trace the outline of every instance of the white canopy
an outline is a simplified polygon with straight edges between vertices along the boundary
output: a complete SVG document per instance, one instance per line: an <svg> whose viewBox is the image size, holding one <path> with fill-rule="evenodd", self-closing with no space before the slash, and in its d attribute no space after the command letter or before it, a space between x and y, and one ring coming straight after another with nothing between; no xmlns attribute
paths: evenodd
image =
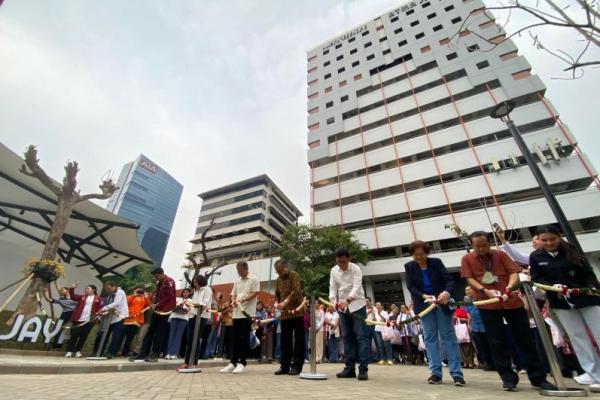
<svg viewBox="0 0 600 400"><path fill-rule="evenodd" d="M136 233L137 225L106 210L90 201L83 201L75 206L59 248L59 255L63 262L78 268L93 267L99 276L114 274L120 275L132 267L143 262L151 263L150 257L145 253L138 242ZM35 178L24 175L18 170L25 161L0 142L0 237L4 236L11 241L19 240L31 243L44 244L55 214L56 196Z"/></svg>

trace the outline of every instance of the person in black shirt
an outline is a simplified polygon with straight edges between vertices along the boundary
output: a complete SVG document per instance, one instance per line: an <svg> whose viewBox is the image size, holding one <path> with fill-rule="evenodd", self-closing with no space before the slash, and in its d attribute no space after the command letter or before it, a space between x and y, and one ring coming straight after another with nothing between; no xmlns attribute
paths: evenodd
<svg viewBox="0 0 600 400"><path fill-rule="evenodd" d="M530 255L531 276L533 282L550 285L560 288L599 288L598 280L586 258L576 250L574 246L562 240L559 230L553 226L541 226L536 232L542 247ZM589 376L590 387L591 391L600 391L600 357L593 347L587 332L588 328L597 344L600 343L600 297L582 294L570 296L566 293L547 291L547 296L551 307L565 329L571 340L573 347L582 367Z"/></svg>

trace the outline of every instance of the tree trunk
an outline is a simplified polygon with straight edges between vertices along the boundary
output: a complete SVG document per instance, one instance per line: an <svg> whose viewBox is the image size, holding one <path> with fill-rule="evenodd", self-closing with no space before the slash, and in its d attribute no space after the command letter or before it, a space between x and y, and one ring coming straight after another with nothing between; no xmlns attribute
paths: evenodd
<svg viewBox="0 0 600 400"><path fill-rule="evenodd" d="M41 257L41 259L48 259L52 260L56 259L57 253L63 234L65 231L74 206L74 202L72 198L64 199L59 197L58 200L55 218L45 244ZM7 325L11 326L18 314L24 315L26 320L32 317L36 314L38 304L36 294L42 296L44 287L47 287L48 283L41 279L34 277L17 307L12 317L7 321Z"/></svg>

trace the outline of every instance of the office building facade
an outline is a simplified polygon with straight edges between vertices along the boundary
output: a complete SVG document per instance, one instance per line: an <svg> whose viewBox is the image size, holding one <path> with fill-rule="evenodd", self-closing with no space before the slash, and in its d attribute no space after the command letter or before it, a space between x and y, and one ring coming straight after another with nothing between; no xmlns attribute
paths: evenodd
<svg viewBox="0 0 600 400"><path fill-rule="evenodd" d="M138 239L142 247L151 258L156 266L160 266L162 263L183 189L182 185L164 170L144 155L140 155L137 159L126 164L121 171L117 184L119 188L110 198L106 208L110 211L129 220L138 224L139 228L137 232Z"/></svg>
<svg viewBox="0 0 600 400"><path fill-rule="evenodd" d="M504 122L489 117L491 111L500 102L511 98L517 106L511 115L532 151L592 262L597 266L600 248L600 183L595 169L577 144L577 140L552 103L545 95L546 87L511 40L505 40L507 33L482 11L484 4L478 0L420 0L406 3L322 43L307 52L307 138L311 188L311 223L317 225L335 225L354 232L357 238L369 247L370 261L364 268L365 284L368 294L385 303L410 301L404 282L404 263L409 261L408 244L417 239L430 243L435 257L440 257L456 277L465 248L463 243L447 226L454 224L468 232L491 229L491 222L499 223L523 251L530 251L530 239L536 226L556 221Z"/></svg>

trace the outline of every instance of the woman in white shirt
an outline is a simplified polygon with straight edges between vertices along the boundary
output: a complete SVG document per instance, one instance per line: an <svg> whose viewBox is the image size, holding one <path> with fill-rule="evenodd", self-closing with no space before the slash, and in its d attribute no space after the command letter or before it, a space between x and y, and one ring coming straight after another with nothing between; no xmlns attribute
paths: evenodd
<svg viewBox="0 0 600 400"><path fill-rule="evenodd" d="M327 357L330 363L337 363L339 359L338 343L340 335L339 324L339 316L333 307L328 307L325 316L325 323L327 327Z"/></svg>
<svg viewBox="0 0 600 400"><path fill-rule="evenodd" d="M400 312L397 318L397 325L400 332L401 338L402 353L401 362L405 363L410 362L414 364L415 363L411 339L412 339L412 331L414 327L412 323L404 324L401 323L405 321L414 317L414 315L404 303L400 308Z"/></svg>
<svg viewBox="0 0 600 400"><path fill-rule="evenodd" d="M379 357L378 365L393 365L392 356L391 337L388 336L388 327L381 325L375 325L375 339L377 342L377 347L379 351L378 357ZM377 302L373 311L374 320L378 322L388 322L389 315L382 307L381 303Z"/></svg>
<svg viewBox="0 0 600 400"><path fill-rule="evenodd" d="M321 304L315 303L315 324L316 346L316 362L319 363L322 361L324 344L324 330L325 314Z"/></svg>
<svg viewBox="0 0 600 400"><path fill-rule="evenodd" d="M210 307L213 295L212 289L208 285L207 279L203 275L199 275L193 278L192 282L194 290L191 300L194 316L189 319L186 351L184 364L179 369L187 369L189 365L196 367L201 354L201 340L203 331L209 324L209 319L211 318ZM200 310L201 310L199 317L201 318L200 327L196 340L196 346L195 353L192 357L191 351L194 338L194 334L196 319Z"/></svg>
<svg viewBox="0 0 600 400"><path fill-rule="evenodd" d="M176 306L175 308L169 317L169 323L170 327L169 332L169 336L166 359L177 359L180 351L181 343L182 339L187 327L189 319L194 316L194 309L191 305L189 299L191 295L191 289L186 288L181 291L181 297L176 299Z"/></svg>

